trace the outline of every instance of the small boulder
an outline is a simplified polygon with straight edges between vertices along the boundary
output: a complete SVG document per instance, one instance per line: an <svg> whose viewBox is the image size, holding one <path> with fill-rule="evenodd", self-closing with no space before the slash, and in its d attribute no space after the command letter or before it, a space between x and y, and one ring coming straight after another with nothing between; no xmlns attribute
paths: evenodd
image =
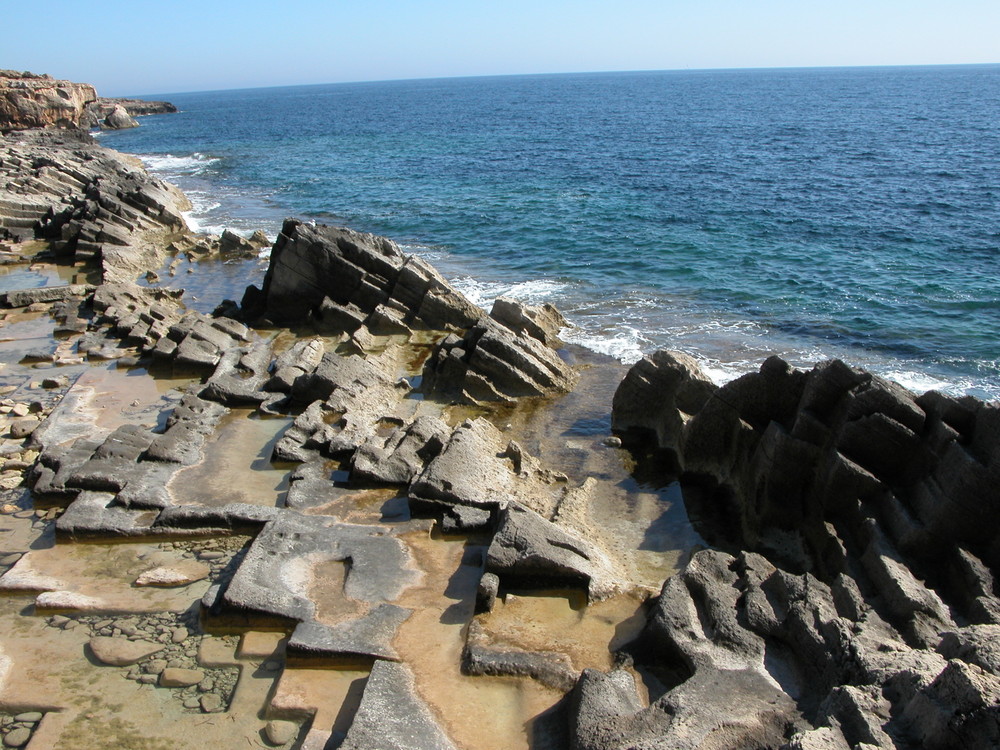
<svg viewBox="0 0 1000 750"><path fill-rule="evenodd" d="M177 667L169 667L160 672L159 684L163 687L187 687L198 684L206 677L202 670L192 669L188 669Z"/></svg>
<svg viewBox="0 0 1000 750"><path fill-rule="evenodd" d="M91 639L88 645L93 656L102 663L113 666L130 666L163 649L165 645L142 640L133 641L122 638L98 636Z"/></svg>
<svg viewBox="0 0 1000 750"><path fill-rule="evenodd" d="M116 105L107 115L103 122L104 129L126 129L138 127L138 122L129 114L125 108L120 105Z"/></svg>

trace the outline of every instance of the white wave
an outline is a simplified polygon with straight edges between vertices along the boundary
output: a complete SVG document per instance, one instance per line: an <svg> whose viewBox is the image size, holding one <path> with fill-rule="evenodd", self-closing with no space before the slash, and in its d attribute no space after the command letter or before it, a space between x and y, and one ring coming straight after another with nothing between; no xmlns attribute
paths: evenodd
<svg viewBox="0 0 1000 750"><path fill-rule="evenodd" d="M209 235L220 235L227 227L221 224L214 224L206 223L211 220L207 217L199 216L193 211L182 213L190 231L196 234Z"/></svg>
<svg viewBox="0 0 1000 750"><path fill-rule="evenodd" d="M651 341L636 329L628 329L612 332L608 331L594 332L575 327L571 327L563 330L560 335L568 343L572 343L602 354L615 358L627 365L633 364L642 358Z"/></svg>
<svg viewBox="0 0 1000 750"><path fill-rule="evenodd" d="M513 283L479 281L472 277L466 276L452 280L452 285L461 292L471 301L484 309L489 310L497 297L509 297L527 304L539 304L549 301L567 288L567 284L545 279Z"/></svg>
<svg viewBox="0 0 1000 750"><path fill-rule="evenodd" d="M218 157L211 157L197 152L187 156L144 154L138 155L148 169L154 172L171 175L186 174L191 175L200 173L211 165L220 161Z"/></svg>
<svg viewBox="0 0 1000 750"><path fill-rule="evenodd" d="M930 390L949 391L954 388L953 384L925 373L907 370L889 370L882 373L884 377L897 383L917 394L922 394Z"/></svg>

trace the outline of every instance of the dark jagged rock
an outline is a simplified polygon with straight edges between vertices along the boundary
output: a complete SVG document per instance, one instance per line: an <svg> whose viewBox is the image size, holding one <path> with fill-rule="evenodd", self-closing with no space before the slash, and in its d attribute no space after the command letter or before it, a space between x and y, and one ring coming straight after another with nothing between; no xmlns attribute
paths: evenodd
<svg viewBox="0 0 1000 750"><path fill-rule="evenodd" d="M92 105L97 119L104 117L116 107L122 107L130 116L135 117L156 114L176 113L178 111L176 106L169 102L137 99L131 98L117 98L99 97L96 103Z"/></svg>
<svg viewBox="0 0 1000 750"><path fill-rule="evenodd" d="M271 253L271 261L261 290L244 298L244 314L249 320L265 316L274 322L293 323L317 317L337 329L352 332L381 305L398 310L409 327L436 330L465 328L483 316L482 312L454 290L434 269L418 258L406 255L390 240L345 229L305 224L289 219L285 223Z"/></svg>
<svg viewBox="0 0 1000 750"><path fill-rule="evenodd" d="M612 410L612 429L627 444L638 444L654 438L656 447L677 451L679 447L677 441L687 420L701 409L717 388L699 369L695 360L688 355L661 350L645 357L630 369L615 392Z"/></svg>

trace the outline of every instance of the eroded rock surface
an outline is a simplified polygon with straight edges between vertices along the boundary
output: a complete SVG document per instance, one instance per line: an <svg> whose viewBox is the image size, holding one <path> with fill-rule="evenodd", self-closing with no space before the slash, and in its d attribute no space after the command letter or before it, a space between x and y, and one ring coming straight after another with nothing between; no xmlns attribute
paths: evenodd
<svg viewBox="0 0 1000 750"><path fill-rule="evenodd" d="M92 121L90 106L97 101L97 93L92 85L54 79L48 75L6 70L0 70L0 132L23 129L52 127L65 128L87 127Z"/></svg>

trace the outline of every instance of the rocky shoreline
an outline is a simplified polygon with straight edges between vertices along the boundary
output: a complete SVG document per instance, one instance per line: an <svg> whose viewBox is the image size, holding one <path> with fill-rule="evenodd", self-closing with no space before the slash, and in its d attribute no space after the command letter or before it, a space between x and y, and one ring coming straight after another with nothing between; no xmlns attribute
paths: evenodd
<svg viewBox="0 0 1000 750"><path fill-rule="evenodd" d="M0 732L6 747L185 747L211 740L220 747L405 748L986 748L1000 745L1000 604L996 589L1000 407L932 392L921 396L837 361L802 372L773 357L753 373L717 388L685 354L657 351L629 369L563 344L559 311L499 298L489 313L470 303L431 266L386 238L288 219L272 248L264 282L207 315L185 308L182 291L157 285L183 258L207 274L217 259L257 254L267 238L192 236L184 225L185 197L135 162L72 130L26 130L4 134L0 154L0 242L6 264L72 268L75 283L9 290L3 297L12 346L4 368L0 624L9 635L0 649ZM28 356L15 332L43 330L45 351Z"/></svg>

